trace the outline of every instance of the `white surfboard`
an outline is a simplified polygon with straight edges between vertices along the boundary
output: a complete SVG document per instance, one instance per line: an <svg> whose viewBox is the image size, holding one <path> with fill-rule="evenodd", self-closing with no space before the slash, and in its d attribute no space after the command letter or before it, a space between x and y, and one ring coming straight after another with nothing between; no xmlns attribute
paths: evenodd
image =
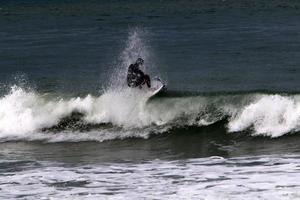
<svg viewBox="0 0 300 200"><path fill-rule="evenodd" d="M148 93L149 97L150 98L154 96L160 92L165 88L165 85L161 79L157 78L155 78L151 80L151 88L147 88L147 86L145 87L144 85L143 90Z"/></svg>

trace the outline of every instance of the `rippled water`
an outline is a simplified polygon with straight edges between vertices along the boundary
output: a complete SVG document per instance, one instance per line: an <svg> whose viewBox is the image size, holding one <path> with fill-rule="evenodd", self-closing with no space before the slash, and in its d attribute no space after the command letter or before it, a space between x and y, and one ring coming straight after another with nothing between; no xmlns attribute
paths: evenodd
<svg viewBox="0 0 300 200"><path fill-rule="evenodd" d="M0 197L6 199L22 198L29 199L81 199L79 198L90 199L104 198L113 199L223 199L296 199L300 197L298 175L300 168L299 156L292 155L288 156L275 156L239 157L226 159L221 157L214 157L168 161L159 159L145 162L133 163L113 163L91 164L81 165L83 164L70 165L59 162L44 162L4 160L1 161L1 193Z"/></svg>
<svg viewBox="0 0 300 200"><path fill-rule="evenodd" d="M300 199L299 176L299 158L300 103L299 88L300 44L299 25L300 3L296 1L262 0L250 1L201 1L105 1L101 0L39 1L0 0L0 199L7 199L250 199ZM142 56L146 62L142 69L152 77L158 76L167 83L167 90L150 100L142 91L127 88L125 82L127 66Z"/></svg>

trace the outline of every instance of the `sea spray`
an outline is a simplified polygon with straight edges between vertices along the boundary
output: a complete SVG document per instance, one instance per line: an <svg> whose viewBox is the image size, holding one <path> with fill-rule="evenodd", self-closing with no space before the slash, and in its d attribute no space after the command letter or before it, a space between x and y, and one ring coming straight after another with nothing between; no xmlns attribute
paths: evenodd
<svg viewBox="0 0 300 200"><path fill-rule="evenodd" d="M108 89L113 90L118 90L122 89L127 86L126 81L127 70L129 65L135 62L137 58L142 58L145 60L145 64L140 68L144 71L148 71L147 66L154 66L152 65L151 65L153 58L152 60L151 54L149 49L149 45L146 45L146 39L147 31L143 29L137 28L133 28L135 29L130 30L128 36L124 49L120 54L118 61L115 65L112 72L110 76L109 86Z"/></svg>

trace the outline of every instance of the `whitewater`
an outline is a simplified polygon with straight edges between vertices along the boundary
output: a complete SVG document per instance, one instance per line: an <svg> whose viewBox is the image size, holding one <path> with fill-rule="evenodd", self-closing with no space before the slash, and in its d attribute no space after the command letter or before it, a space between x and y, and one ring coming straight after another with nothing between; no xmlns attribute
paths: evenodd
<svg viewBox="0 0 300 200"><path fill-rule="evenodd" d="M228 133L243 132L256 136L278 137L299 131L300 100L298 95L261 94L213 95L202 95L173 97L167 95L148 100L149 96L145 93L136 89L110 90L98 96L88 95L84 97L65 98L59 97L52 97L15 86L13 86L10 91L0 99L0 137L2 141L13 140L43 140L56 141L55 137L60 141L87 141L91 140L102 141L109 139L136 137L147 138L152 134L162 134L173 128L195 126L201 127L211 125L221 120L227 119L225 125ZM59 126L64 120L67 125L61 126L54 131L53 127ZM90 127L87 131L83 126ZM78 114L74 119L74 113Z"/></svg>
<svg viewBox="0 0 300 200"><path fill-rule="evenodd" d="M267 158L261 156L255 157L243 157L226 159L218 156L204 158L167 161L157 160L141 163L103 163L99 165L91 164L73 166L71 167L62 163L40 162L36 163L30 162L5 161L23 169L11 175L3 173L11 178L4 181L0 197L5 198L19 198L34 199L38 198L45 199L62 199L97 199L101 198L116 199L204 199L211 200L220 199L251 199L255 198L260 199L298 199L300 195L299 190L298 179L294 175L299 169L299 156L291 155L282 157L274 156ZM39 165L39 169L35 169L34 165ZM61 174L59 177L55 174Z"/></svg>

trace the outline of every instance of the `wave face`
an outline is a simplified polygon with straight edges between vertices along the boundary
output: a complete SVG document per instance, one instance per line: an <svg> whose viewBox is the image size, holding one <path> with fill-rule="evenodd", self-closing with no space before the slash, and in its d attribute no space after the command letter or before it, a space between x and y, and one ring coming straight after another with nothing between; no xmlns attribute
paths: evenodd
<svg viewBox="0 0 300 200"><path fill-rule="evenodd" d="M213 126L220 129L220 134L240 132L247 135L260 136L279 137L299 130L300 102L299 95L292 95L253 93L244 93L199 95L175 95L170 92L150 100L148 95L142 91L128 88L125 83L128 64L135 62L136 58L141 57L146 60L142 70L146 73L154 76L159 74L155 68L155 56L151 50L151 46L146 38L149 33L142 29L136 28L129 31L128 39L114 66L110 67L110 77L106 76L107 82L103 87L107 89L100 95L88 94L82 98L72 93L73 98L66 98L59 95L46 94L32 90L25 82L23 77L16 78L17 84L11 87L5 94L0 97L0 141L25 140L41 140L51 142L74 141L101 141L134 137L147 138L151 135L156 134L183 132L189 133L189 128ZM55 89L50 91L55 93Z"/></svg>
<svg viewBox="0 0 300 200"><path fill-rule="evenodd" d="M65 141L102 141L111 139L137 137L148 138L151 134L172 133L173 129L193 126L200 127L210 126L220 121L225 121L224 125L228 133L241 132L245 131L257 136L258 135L273 137L279 137L299 130L300 102L299 95L259 94L231 94L184 96L174 96L166 94L148 101L148 95L136 89L109 90L98 96L88 95L84 97L65 98L59 97L51 97L18 87L13 85L10 92L0 98L0 137L1 141L20 140L44 140L52 142Z"/></svg>

